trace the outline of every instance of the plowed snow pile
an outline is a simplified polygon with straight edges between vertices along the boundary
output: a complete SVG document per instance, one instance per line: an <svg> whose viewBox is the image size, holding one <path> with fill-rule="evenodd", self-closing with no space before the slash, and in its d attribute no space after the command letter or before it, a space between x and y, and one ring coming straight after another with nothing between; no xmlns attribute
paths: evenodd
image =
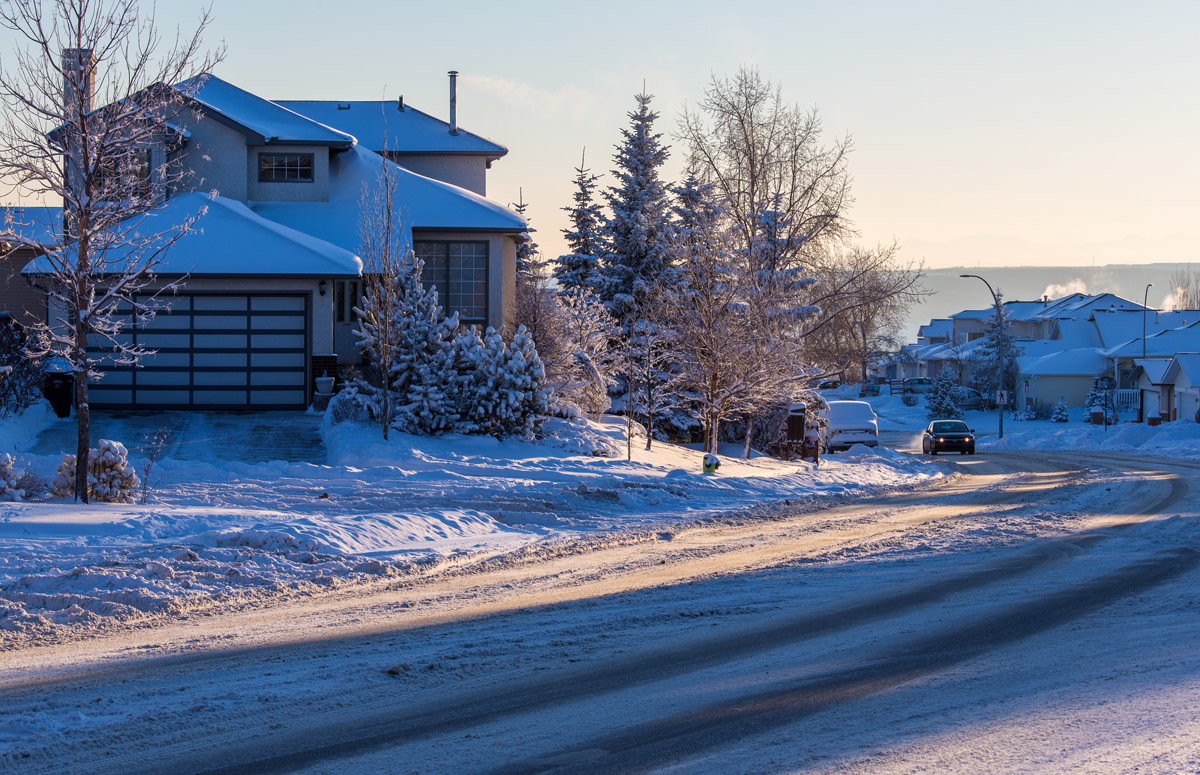
<svg viewBox="0 0 1200 775"><path fill-rule="evenodd" d="M350 423L323 427L326 463L222 461L218 444L207 461L164 459L154 467L149 503L83 505L64 499L0 504L0 640L56 637L112 622L171 616L249 603L283 595L302 595L371 578L412 573L471 557L493 557L573 540L605 540L779 500L825 498L839 500L872 490L910 485L944 476L944 467L912 456L855 448L850 454L823 459L821 468L759 456L747 461L728 455L715 476L701 475L701 452L657 442L652 453L636 448L626 461L623 424L553 421L546 439L535 442L459 436L423 438L396 433L385 443L376 428ZM18 455L18 468L52 477L57 456L30 454L37 428L62 423L39 410L37 417L0 422L0 440ZM141 471L137 441L130 438L131 461Z"/></svg>

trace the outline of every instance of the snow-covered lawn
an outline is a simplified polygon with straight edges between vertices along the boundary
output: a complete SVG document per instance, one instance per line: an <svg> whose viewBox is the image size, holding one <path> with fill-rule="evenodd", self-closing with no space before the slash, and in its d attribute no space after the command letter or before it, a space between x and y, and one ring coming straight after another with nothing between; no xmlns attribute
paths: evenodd
<svg viewBox="0 0 1200 775"><path fill-rule="evenodd" d="M176 445L194 452L160 461L152 471L153 488L148 504L83 506L66 500L0 504L0 640L65 636L109 623L184 615L429 570L506 553L552 551L565 540L611 541L769 502L823 498L837 500L877 489L911 485L944 476L945 467L889 451L860 449L824 459L820 468L759 457L746 461L726 456L717 475L701 475L701 452L659 443L648 453L635 444L632 461L626 461L623 424L553 421L548 438L538 443L459 436L432 439L396 434L385 444L375 428L354 424L322 425L326 462L247 461L236 434L225 421L221 442L209 442L209 460L200 460L185 438ZM0 446L17 452L18 464L50 479L57 461L43 440L69 436L69 423L39 409L0 424ZM312 417L281 414L278 423L294 423L297 436L311 432ZM124 439L141 475L138 439ZM30 453L38 429L44 430L41 454Z"/></svg>

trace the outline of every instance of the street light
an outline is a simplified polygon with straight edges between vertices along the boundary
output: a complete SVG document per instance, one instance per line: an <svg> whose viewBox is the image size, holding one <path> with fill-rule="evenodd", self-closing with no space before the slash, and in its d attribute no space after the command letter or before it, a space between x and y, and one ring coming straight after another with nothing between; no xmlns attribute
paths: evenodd
<svg viewBox="0 0 1200 775"><path fill-rule="evenodd" d="M1146 358L1146 318L1148 295L1148 291L1153 286L1149 283L1145 286L1143 309L1143 334L1142 338L1143 348L1143 362Z"/></svg>
<svg viewBox="0 0 1200 775"><path fill-rule="evenodd" d="M1005 337L1001 301L986 279L978 275L968 274L962 274L959 278L971 278L980 279L988 289L993 298L998 320L999 333L997 344L998 377L997 388L998 426L998 438L1003 439L1003 413L1004 409L998 395L1004 389L1004 379L1006 348L1004 344Z"/></svg>

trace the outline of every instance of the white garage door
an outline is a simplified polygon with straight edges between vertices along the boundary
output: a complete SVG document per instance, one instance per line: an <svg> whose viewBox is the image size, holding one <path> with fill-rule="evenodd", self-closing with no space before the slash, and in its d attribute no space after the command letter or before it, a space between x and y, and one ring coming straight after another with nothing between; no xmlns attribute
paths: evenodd
<svg viewBox="0 0 1200 775"><path fill-rule="evenodd" d="M187 294L162 300L170 305L145 326L121 334L124 341L156 351L136 367L103 364L104 376L90 388L90 404L99 407L230 409L239 408L304 408L307 398L308 296L276 294ZM95 355L104 356L103 342L93 342Z"/></svg>

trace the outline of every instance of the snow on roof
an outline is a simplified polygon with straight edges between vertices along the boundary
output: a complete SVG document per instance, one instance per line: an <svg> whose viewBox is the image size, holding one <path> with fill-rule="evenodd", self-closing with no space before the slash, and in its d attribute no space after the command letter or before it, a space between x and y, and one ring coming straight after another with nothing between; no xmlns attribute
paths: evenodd
<svg viewBox="0 0 1200 775"><path fill-rule="evenodd" d="M261 275L335 277L359 276L362 265L361 260L351 252L260 216L236 200L189 191L172 197L162 206L143 216L147 232L162 232L207 208L194 223L193 230L179 238L165 253L156 271L164 275L218 276ZM44 274L53 270L49 259L43 257L32 260L22 271L27 274ZM119 267L124 257L124 252L112 250L105 255L110 265Z"/></svg>
<svg viewBox="0 0 1200 775"><path fill-rule="evenodd" d="M351 147L356 141L354 136L327 126L244 90L209 73L196 77L205 80L193 96L196 101L254 135L253 142L267 144L312 144L343 148ZM197 79L191 79L178 85L182 87L193 87Z"/></svg>
<svg viewBox="0 0 1200 775"><path fill-rule="evenodd" d="M1071 318L1065 318L1056 321L1059 338L1055 340L1062 349L1089 347L1095 348L1102 347L1103 343L1096 327L1090 320Z"/></svg>
<svg viewBox="0 0 1200 775"><path fill-rule="evenodd" d="M1190 310L1165 312L1119 309L1099 309L1093 311L1091 318L1098 331L1104 346L1111 347L1141 337L1144 323L1147 336L1180 327L1200 321L1200 311Z"/></svg>
<svg viewBox="0 0 1200 775"><path fill-rule="evenodd" d="M45 245L56 245L61 238L62 226L62 207L28 206L2 206L0 210L0 230L12 229L15 234L25 239Z"/></svg>
<svg viewBox="0 0 1200 775"><path fill-rule="evenodd" d="M1179 373L1183 373L1192 387L1200 386L1200 353L1192 352L1182 352L1176 354L1169 363L1163 376L1163 382L1174 383Z"/></svg>
<svg viewBox="0 0 1200 775"><path fill-rule="evenodd" d="M1134 364L1142 369L1150 380L1152 384L1163 384L1163 376L1171 360L1162 358L1154 359L1147 359L1135 359Z"/></svg>
<svg viewBox="0 0 1200 775"><path fill-rule="evenodd" d="M328 126L335 127L352 135L369 150L404 153L472 154L498 158L507 154L508 149L493 141L460 128L457 135L451 133L448 123L409 106L399 109L397 101L334 101L312 100L277 100L277 104Z"/></svg>
<svg viewBox="0 0 1200 775"><path fill-rule="evenodd" d="M486 231L520 233L529 229L525 220L509 209L459 187L419 175L389 161L371 151L358 146L331 158L329 198L328 202L251 202L250 207L258 214L349 250L357 251L360 243L360 202L364 185L374 185L379 179L381 165L392 165L396 171L397 200L402 203L400 213L406 234L413 229Z"/></svg>
<svg viewBox="0 0 1200 775"><path fill-rule="evenodd" d="M1144 355L1169 358L1180 352L1192 352L1200 341L1200 320L1180 327L1162 331L1147 336L1144 343L1140 336L1105 350L1104 354L1112 358L1131 358Z"/></svg>
<svg viewBox="0 0 1200 775"><path fill-rule="evenodd" d="M1041 354L1032 353L1018 358L1019 371L1022 375L1039 376L1092 376L1103 373L1107 370L1107 361L1094 347L1061 349Z"/></svg>
<svg viewBox="0 0 1200 775"><path fill-rule="evenodd" d="M938 338L951 336L953 332L953 321L948 319L932 319L929 323L920 327L918 331L918 336L926 338Z"/></svg>

